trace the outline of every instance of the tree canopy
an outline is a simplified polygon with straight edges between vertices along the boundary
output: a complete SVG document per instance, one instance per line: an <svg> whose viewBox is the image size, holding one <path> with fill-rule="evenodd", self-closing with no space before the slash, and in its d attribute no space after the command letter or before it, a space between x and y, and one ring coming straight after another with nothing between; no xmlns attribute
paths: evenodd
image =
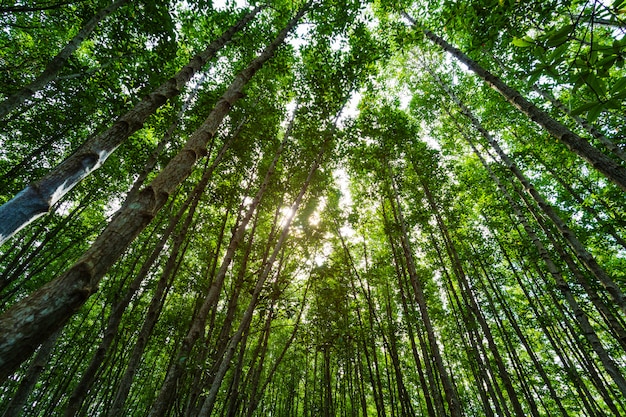
<svg viewBox="0 0 626 417"><path fill-rule="evenodd" d="M626 36L626 1L402 0L210 1L40 0L0 4L0 414L4 416L455 416L626 416Z"/></svg>

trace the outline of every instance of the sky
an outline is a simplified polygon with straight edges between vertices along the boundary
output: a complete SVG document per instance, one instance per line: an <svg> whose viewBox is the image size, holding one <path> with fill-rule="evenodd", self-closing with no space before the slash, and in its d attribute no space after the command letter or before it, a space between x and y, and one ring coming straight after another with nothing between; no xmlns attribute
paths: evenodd
<svg viewBox="0 0 626 417"><path fill-rule="evenodd" d="M214 0L213 3L214 8L218 9L223 8L225 7L227 0ZM244 7L248 4L246 0L236 0L236 5L239 9L239 7Z"/></svg>

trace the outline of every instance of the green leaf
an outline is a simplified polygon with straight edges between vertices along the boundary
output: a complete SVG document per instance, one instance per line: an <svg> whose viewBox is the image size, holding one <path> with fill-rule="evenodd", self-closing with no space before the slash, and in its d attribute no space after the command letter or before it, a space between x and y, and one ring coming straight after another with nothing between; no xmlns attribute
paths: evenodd
<svg viewBox="0 0 626 417"><path fill-rule="evenodd" d="M589 73L587 72L582 72L578 74L577 74L572 82L574 83L574 86L571 93L575 93L585 82L585 80Z"/></svg>
<svg viewBox="0 0 626 417"><path fill-rule="evenodd" d="M575 116L586 112L590 110L598 104L596 102L592 102L590 103L586 103L571 111L571 114Z"/></svg>
<svg viewBox="0 0 626 417"><path fill-rule="evenodd" d="M602 79L598 78L595 74L591 73L590 73L586 80L587 83L598 95L605 96L607 91L606 87L606 83Z"/></svg>
<svg viewBox="0 0 626 417"><path fill-rule="evenodd" d="M618 57L618 55L611 54L611 55L605 57L598 62L598 65L604 67L605 70L607 70L611 67L612 67Z"/></svg>
<svg viewBox="0 0 626 417"><path fill-rule="evenodd" d="M593 123L597 118L600 114L604 108L604 104L602 103L596 103L596 105L590 109L588 113L587 114L587 118L590 123Z"/></svg>
<svg viewBox="0 0 626 417"><path fill-rule="evenodd" d="M618 79L613 85L613 89L612 89L614 93L617 93L626 88L626 76Z"/></svg>
<svg viewBox="0 0 626 417"><path fill-rule="evenodd" d="M531 42L529 42L524 39L515 37L512 41L513 45L517 46L518 47L528 47L533 45L533 43Z"/></svg>
<svg viewBox="0 0 626 417"><path fill-rule="evenodd" d="M534 84L537 82L541 75L541 72L533 72L530 78L529 79L529 84L533 85Z"/></svg>
<svg viewBox="0 0 626 417"><path fill-rule="evenodd" d="M551 65L556 65L564 61L564 57L563 56L564 54L567 50L568 46L567 44L563 44L555 49L549 56L547 60L547 62L549 62L553 64Z"/></svg>
<svg viewBox="0 0 626 417"><path fill-rule="evenodd" d="M620 110L621 108L621 101L614 98L613 98L604 103L604 107L608 109Z"/></svg>
<svg viewBox="0 0 626 417"><path fill-rule="evenodd" d="M576 26L571 24L567 25L550 35L547 40L547 46L555 46L560 45L568 40L570 34Z"/></svg>

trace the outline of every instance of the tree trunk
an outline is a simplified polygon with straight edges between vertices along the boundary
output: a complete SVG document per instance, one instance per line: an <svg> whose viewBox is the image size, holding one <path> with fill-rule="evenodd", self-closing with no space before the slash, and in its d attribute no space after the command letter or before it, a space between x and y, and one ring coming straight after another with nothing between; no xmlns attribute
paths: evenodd
<svg viewBox="0 0 626 417"><path fill-rule="evenodd" d="M182 373L184 364L189 357L196 341L204 332L205 323L212 305L217 301L224 279L237 249L246 232L246 227L259 204L268 185L284 146L285 140L280 146L258 192L250 204L249 208L234 232L219 269L200 308L194 318L188 333L184 339L181 347L168 371L166 378L150 413L150 417L162 416L166 413L175 386ZM305 10L301 10L288 26L288 28L295 26L296 21L302 16Z"/></svg>
<svg viewBox="0 0 626 417"><path fill-rule="evenodd" d="M523 417L526 415L517 396L515 387L514 387L494 339L492 333L476 300L466 275L455 246L445 223L434 200L434 198L428 186L421 173L418 173L419 180L433 215L440 230L453 269L461 287L461 294L467 304L468 309L476 319L481 329L498 368L499 375L506 390L513 407L515 414L519 417ZM413 161L414 169L417 173L418 167Z"/></svg>
<svg viewBox="0 0 626 417"><path fill-rule="evenodd" d="M469 109L437 75L431 72L442 88L447 92L450 97L459 107L462 113L470 120L473 125L489 143L496 152L504 165L510 170L522 185L526 191L554 224L562 236L568 243L578 258L602 285L608 293L616 305L626 314L626 300L623 293L619 287L614 281L598 263L595 258L584 246L552 207L539 193L517 166L502 149L492 135L484 128L480 122Z"/></svg>
<svg viewBox="0 0 626 417"><path fill-rule="evenodd" d="M212 175L212 170L207 170L198 184L169 223L161 238L129 287L124 296L112 309L108 321L107 329L104 338L95 353L88 368L84 371L78 384L70 396L64 415L69 417L77 414L96 376L96 372L101 365L116 335L124 313L138 289L161 252L167 241L187 209L189 209L181 229L176 237L166 265L158 282L153 298L160 300L170 276L174 276L174 271L181 247L194 217L195 211L201 195Z"/></svg>
<svg viewBox="0 0 626 417"><path fill-rule="evenodd" d="M12 397L2 417L17 417L22 415L24 406L26 405L28 398L36 384L41 373L48 364L49 359L57 339L62 330L59 330L43 343L37 352L20 383L19 387Z"/></svg>
<svg viewBox="0 0 626 417"><path fill-rule="evenodd" d="M574 152L613 182L624 191L626 191L626 169L601 152L578 135L521 96L521 94L490 73L458 49L448 43L442 38L423 27L422 31L426 37L464 64L491 87L503 96L508 102L546 130L551 135L562 142L569 150ZM407 14L403 15L417 28L417 22Z"/></svg>
<svg viewBox="0 0 626 417"><path fill-rule="evenodd" d="M285 355L296 337L304 310L306 300L309 287L309 283L308 282L303 294L301 303L302 307L299 312L291 335L281 352L274 362L270 370L267 374L268 375L262 386L259 389L260 376L260 372L256 373L250 383L247 383L249 379L246 379L246 386L250 386L252 390L250 394L245 415L247 417L251 417L258 406L268 386L273 379L274 376Z"/></svg>
<svg viewBox="0 0 626 417"><path fill-rule="evenodd" d="M395 185L392 179L392 189L393 195L390 200L393 208L394 215L400 228L400 240L406 261L408 272L415 290L415 298L419 308L425 328L432 355L443 387L448 406L448 411L451 416L456 417L461 417L461 405L452 381L444 364L431 320L428 312L426 298L419 279L413 258L413 254L408 237L408 231L400 205L398 193Z"/></svg>
<svg viewBox="0 0 626 417"><path fill-rule="evenodd" d="M129 1L127 0L117 0L108 6L102 9L86 23L72 39L47 65L45 69L36 79L13 94L0 103L0 120L14 109L55 79L58 73L62 68L70 57L81 45L84 40L89 36L99 23L109 15Z"/></svg>
<svg viewBox="0 0 626 417"><path fill-rule="evenodd" d="M241 90L264 63L269 60L305 12L304 7L270 45L244 70L238 75L205 121L191 136L184 147L138 195L132 202L127 202L90 248L69 270L5 312L0 318L0 380L4 380L22 362L52 333L66 322L96 290L101 279L111 266L135 238L151 221L165 204L169 196L183 180L187 178L198 159L206 154L206 147L231 107L242 95Z"/></svg>
<svg viewBox="0 0 626 417"><path fill-rule="evenodd" d="M291 224L301 204L303 198L324 156L326 149L326 142L321 145L321 149L311 166L306 179L293 203L290 208L290 214L283 224L281 233L268 260L264 264L263 270L260 274L250 301L242 319L239 327L229 342L226 355L222 360L218 371L213 382L208 395L198 415L202 417L209 417L213 408L215 399L223 378L228 368L230 361L243 334L247 329L250 324L256 305L264 284L269 276L273 268L277 258L289 233ZM275 158L274 163L278 160ZM269 169L273 170L274 166Z"/></svg>
<svg viewBox="0 0 626 417"><path fill-rule="evenodd" d="M508 202L513 209L518 219L522 224L527 234L537 249L548 270L555 280L558 288L564 296L567 303L572 310L583 334L592 348L599 357L607 372L612 378L622 395L626 397L626 380L622 374L620 368L609 355L592 326L587 315L576 300L571 291L561 272L551 258L549 253L530 226L526 218L522 213L519 207L515 202L506 189L492 171L482 156L474 146L469 137L465 136L473 150Z"/></svg>
<svg viewBox="0 0 626 417"><path fill-rule="evenodd" d="M0 206L0 245L35 219L48 212L51 206L83 179L101 166L112 152L131 135L142 127L145 120L169 99L179 94L190 79L196 73L240 30L247 25L262 7L257 7L224 33L221 37L214 41L202 52L191 59L189 63L170 79L147 96L113 124L109 129L83 143L77 151L39 180L29 185L9 201ZM240 97L236 89L229 91L215 107L225 111ZM258 68L245 71L250 74L240 75L235 82L245 83ZM204 137L208 131L200 135L203 139L195 139L200 148L205 144ZM265 60L254 62L260 66ZM217 115L210 114L208 120ZM221 122L221 116L214 120Z"/></svg>

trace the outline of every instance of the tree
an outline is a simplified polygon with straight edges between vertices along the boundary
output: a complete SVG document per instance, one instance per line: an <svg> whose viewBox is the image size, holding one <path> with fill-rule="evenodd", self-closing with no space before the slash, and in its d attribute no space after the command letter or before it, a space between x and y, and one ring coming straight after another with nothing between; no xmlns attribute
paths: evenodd
<svg viewBox="0 0 626 417"><path fill-rule="evenodd" d="M601 416L626 414L626 314L624 303L626 218L623 174L624 2L573 2L332 0L255 2L243 7L199 0L153 3L60 0L0 7L0 99L7 99L44 73L50 81L8 114L0 128L0 233L8 238L0 248L0 415L294 416ZM76 47L52 73L45 68L69 42ZM120 9L97 22L89 34L80 31L91 19L118 5ZM42 189L42 201L28 198Z"/></svg>

